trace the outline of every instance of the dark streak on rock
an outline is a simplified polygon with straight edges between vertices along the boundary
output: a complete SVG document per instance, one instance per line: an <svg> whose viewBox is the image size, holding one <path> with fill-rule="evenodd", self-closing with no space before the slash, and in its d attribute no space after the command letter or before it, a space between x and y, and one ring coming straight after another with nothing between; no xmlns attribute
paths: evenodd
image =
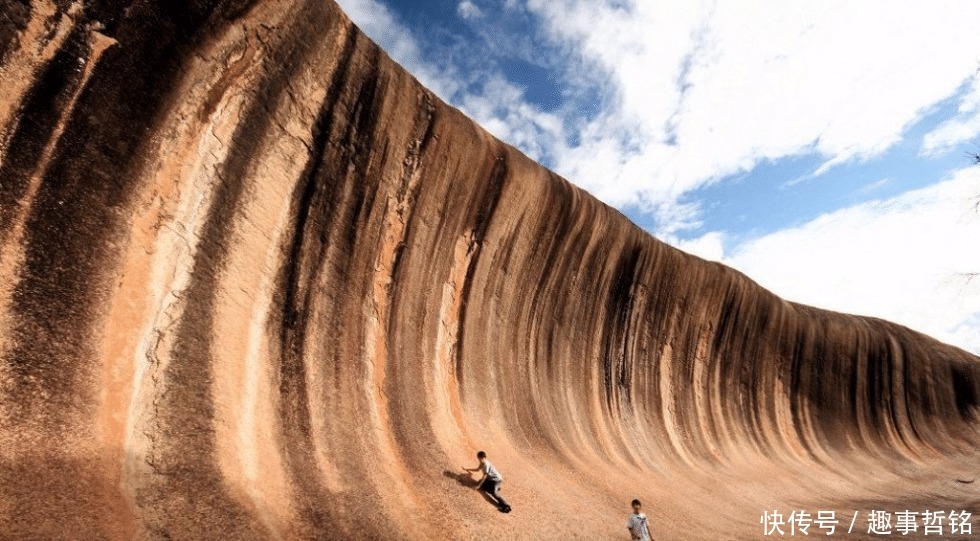
<svg viewBox="0 0 980 541"><path fill-rule="evenodd" d="M26 98L27 117L15 142L15 156L5 175L26 175L36 168L35 156L24 156L22 152L44 148L81 71L77 58L89 56L82 29L94 21L107 22L122 46L107 49L82 90L46 169L25 223L25 261L9 308L17 324L15 342L4 361L15 368L17 390L3 389L4 400L23 413L14 416L21 426L45 426L52 448L62 444L64 433L88 434L93 428L83 415L98 405L99 379L91 336L117 280L115 261L122 240L128 235L131 218L127 206L143 178L139 174L143 154L138 149L150 143L151 127L159 121L168 101L181 98L171 95L183 62L200 40L228 21L229 7L246 5L230 2L215 12L213 3L194 13L182 10L191 4L142 3L137 6L98 1L88 4L70 37ZM186 432L191 443L210 436L208 397L192 389L185 412L189 424L161 426L161 434ZM209 485L197 485L202 478L183 483L183 487L201 486L193 504L223 510L236 518L223 526L234 532L245 516L221 491L220 476L211 468ZM170 473L187 479L202 472L175 463ZM184 355L206 343L184 341ZM152 537L167 537L167 533L147 524ZM207 387L207 376L199 384Z"/></svg>
<svg viewBox="0 0 980 541"><path fill-rule="evenodd" d="M398 244L393 261L392 277L393 283L398 283L402 258L401 256L407 241L412 235L412 230L415 225L413 219L417 200L419 196L420 187L416 187L410 192L410 179L424 163L425 152L432 139L436 110L431 94L424 90L420 95L412 130L412 139L403 160L405 167L396 197L399 202L404 202L407 209L407 214L400 217L405 224L405 228L402 241ZM385 152L382 162L388 157ZM388 316L395 314L393 309Z"/></svg>
<svg viewBox="0 0 980 541"><path fill-rule="evenodd" d="M76 353L84 350L84 335L71 324L50 324L59 320L86 321L92 316L88 306L75 302L71 295L85 287L89 276L77 273L75 266L64 260L64 255L78 249L71 243L78 240L79 230L73 229L65 231L49 231L49 244L42 249L30 243L26 245L25 277L14 292L14 308L24 316L14 331L15 349L5 360L14 377L5 383L15 387L3 390L15 397L13 402L26 409L39 412L35 401L52 392L55 401L67 406L77 381L67 370L71 366L59 363L65 357L58 350ZM21 121L13 137L11 150L0 169L0 243L7 240L14 217L30 205L35 215L61 214L67 199L75 193L51 197L52 187L43 187L35 202L23 200L42 153L63 113L63 109L80 82L77 56L88 56L88 46L81 32L76 30L62 47L28 94ZM26 337L46 336L43 342L35 343ZM53 293L51 300L38 303L34 300ZM36 232L29 229L25 236L32 236ZM71 217L59 216L66 221Z"/></svg>
<svg viewBox="0 0 980 541"><path fill-rule="evenodd" d="M954 394L957 411L964 420L975 421L980 415L980 380L978 376L976 366L972 371L962 364L951 364L950 369L950 378Z"/></svg>
<svg viewBox="0 0 980 541"><path fill-rule="evenodd" d="M311 297L314 292L316 269L326 262L325 254L329 247L330 235L342 222L356 219L345 206L339 180L328 175L332 165L328 161L328 143L334 136L335 123L342 123L336 110L343 92L348 90L350 65L356 49L358 34L352 31L347 35L323 102L313 127L311 148L313 152L300 178L293 205L293 232L278 282L278 297L282 312L282 323L278 331L281 344L279 367L279 413L285 432L283 446L292 478L306 496L305 501L320 503L305 505L299 510L306 524L315 530L308 533L314 537L322 537L330 532L316 529L326 524L337 523L331 518L329 495L323 486L306 472L315 471L314 444L312 437L306 374L303 353L307 332L311 331L309 323ZM348 242L348 256L352 251L354 241L352 237Z"/></svg>
<svg viewBox="0 0 980 541"><path fill-rule="evenodd" d="M11 310L18 325L14 333L15 346L4 361L16 367L19 390L11 393L12 402L32 413L20 419L26 423L35 415L62 417L90 402L87 394L95 392L87 375L93 364L88 343L91 324L111 289L114 276L108 271L128 226L125 207L141 179L137 174L142 154L135 150L148 141L144 138L167 99L183 60L203 31L224 21L209 21L207 12L178 26L150 5L142 5L140 14L119 15L120 5L93 2L76 23L75 30L27 97L28 118L13 154L18 157L4 175L20 176L34 168L36 156L24 155L19 149L35 150L43 148L72 85L77 85L80 67L75 55L88 56L83 31L91 21L115 21L113 28L123 46L108 49L80 94L45 172L25 225L25 259L20 282L13 293ZM5 208L23 192L23 187L3 195Z"/></svg>
<svg viewBox="0 0 980 541"><path fill-rule="evenodd" d="M0 66L4 65L9 55L16 52L19 48L18 36L26 27L32 12L29 0L0 0Z"/></svg>
<svg viewBox="0 0 980 541"><path fill-rule="evenodd" d="M507 180L509 170L505 152L492 158L493 162L488 176L476 198L475 215L472 219L473 246L469 249L476 250L469 262L461 292L461 301L457 339L459 345L456 349L455 372L459 378L457 384L463 389L463 367L466 321L469 299L473 281L472 277L479 261L481 253L480 248L488 230Z"/></svg>
<svg viewBox="0 0 980 541"><path fill-rule="evenodd" d="M278 102L285 93L291 74L274 71L272 67L301 65L299 61L311 53L310 43L299 43L295 49L283 48L270 61L268 71L276 75L264 77L256 91L259 97L236 128L226 162L220 166L214 202L202 232L193 267L191 283L181 295L189 300L177 332L176 344L164 378L168 386L156 403L157 433L183 432L182 438L166 439L153 450L156 473L162 476L161 481L141 492L141 504L159 514L149 520L161 520L154 527L156 533L189 538L268 538L270 534L252 520L249 515L224 488L217 463L199 458L217 456L215 448L213 378L211 371L212 338L218 281L226 260L233 222L247 194L243 180L271 124L272 118L263 104ZM199 517L177 524L168 518L176 515Z"/></svg>
<svg viewBox="0 0 980 541"><path fill-rule="evenodd" d="M632 397L630 380L632 376L628 342L634 337L630 332L630 323L634 301L634 289L641 253L640 245L628 243L626 247L619 252L606 300L606 325L603 332L605 352L601 361L603 378L605 404L610 411L622 406L616 400L621 397L627 407L631 407Z"/></svg>

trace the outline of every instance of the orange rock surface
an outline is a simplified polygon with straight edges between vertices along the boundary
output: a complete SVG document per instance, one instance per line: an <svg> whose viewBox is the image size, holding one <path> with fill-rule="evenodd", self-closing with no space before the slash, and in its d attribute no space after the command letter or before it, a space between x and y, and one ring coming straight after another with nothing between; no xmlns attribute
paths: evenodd
<svg viewBox="0 0 980 541"><path fill-rule="evenodd" d="M867 514L875 510L980 512L980 358L893 323L823 311L781 300L732 269L685 254L649 236L618 213L501 142L424 88L364 36L330 0L144 2L0 0L0 539L630 539L625 527L631 498L642 499L656 540L764 539L765 512L833 511L839 523L833 536L811 525L811 538L869 539ZM485 450L504 477L503 492L514 512L502 515L472 488L476 450ZM927 538L921 516L917 530L902 538Z"/></svg>

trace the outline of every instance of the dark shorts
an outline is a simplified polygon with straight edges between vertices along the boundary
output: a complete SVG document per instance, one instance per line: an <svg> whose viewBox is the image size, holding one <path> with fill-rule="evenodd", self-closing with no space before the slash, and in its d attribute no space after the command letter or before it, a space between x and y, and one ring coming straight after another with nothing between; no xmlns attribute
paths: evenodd
<svg viewBox="0 0 980 541"><path fill-rule="evenodd" d="M480 485L479 490L486 492L493 495L496 495L499 488L500 482L488 478Z"/></svg>

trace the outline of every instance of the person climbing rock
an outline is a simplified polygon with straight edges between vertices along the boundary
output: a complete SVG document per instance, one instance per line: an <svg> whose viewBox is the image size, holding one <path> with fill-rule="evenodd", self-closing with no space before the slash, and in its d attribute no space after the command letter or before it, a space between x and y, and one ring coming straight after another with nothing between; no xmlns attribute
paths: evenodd
<svg viewBox="0 0 980 541"><path fill-rule="evenodd" d="M482 471L483 475L477 485L478 489L491 497L501 512L511 512L511 506L500 496L500 486L502 482L502 477L498 470L487 460L485 451L479 451L477 455L480 465L472 469L463 467L466 472L473 472Z"/></svg>
<svg viewBox="0 0 980 541"><path fill-rule="evenodd" d="M642 505L639 499L634 499L632 502L633 513L628 517L627 528L630 532L632 540L643 541L651 541L646 515L641 512Z"/></svg>

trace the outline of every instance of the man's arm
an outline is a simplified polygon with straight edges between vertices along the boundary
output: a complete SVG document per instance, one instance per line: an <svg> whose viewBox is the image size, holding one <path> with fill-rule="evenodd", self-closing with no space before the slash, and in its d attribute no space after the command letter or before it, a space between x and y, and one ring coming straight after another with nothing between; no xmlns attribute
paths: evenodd
<svg viewBox="0 0 980 541"><path fill-rule="evenodd" d="M478 489L481 486L486 478L487 474L482 468L482 465L478 465L476 468L470 469L464 466L463 469L464 471L471 472L483 471L483 474L480 479L475 485Z"/></svg>

